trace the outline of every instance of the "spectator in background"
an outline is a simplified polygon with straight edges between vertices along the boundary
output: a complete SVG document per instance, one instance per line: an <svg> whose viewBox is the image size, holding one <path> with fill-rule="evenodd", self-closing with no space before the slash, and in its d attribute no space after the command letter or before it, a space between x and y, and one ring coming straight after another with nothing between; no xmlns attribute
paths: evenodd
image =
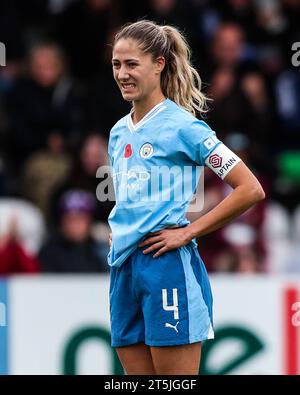
<svg viewBox="0 0 300 395"><path fill-rule="evenodd" d="M147 19L154 20L159 24L163 24L167 21L172 25L177 26L180 30L184 31L186 37L191 46L194 47L196 46L197 34L197 16L196 9L192 2L183 2L179 0L146 0L147 10Z"/></svg>
<svg viewBox="0 0 300 395"><path fill-rule="evenodd" d="M258 71L252 71L244 75L241 80L241 89L247 98L253 112L255 119L255 136L257 141L262 145L266 146L268 143L272 135L272 126L273 120L271 112L271 105L263 75Z"/></svg>
<svg viewBox="0 0 300 395"><path fill-rule="evenodd" d="M245 34L241 26L236 23L230 22L219 24L219 26L212 37L210 44L210 52L201 66L207 79L210 83L208 95L213 99L212 108L214 109L209 113L207 118L213 129L217 131L218 137L222 139L226 137L232 130L238 130L252 137L255 132L253 114L252 108L248 98L242 90L240 86L240 80L249 68L254 67L253 62L247 56L247 44Z"/></svg>
<svg viewBox="0 0 300 395"><path fill-rule="evenodd" d="M18 231L18 218L16 215L15 217L11 217L9 223L7 231L5 234L0 234L0 276L4 275L8 275L22 273L34 273L39 272L40 268L39 262L37 258L25 248L19 236Z"/></svg>
<svg viewBox="0 0 300 395"><path fill-rule="evenodd" d="M224 0L219 4L221 16L224 21L237 23L241 25L246 32L247 36L250 40L254 39L256 31L256 21L255 17L256 15L254 2L251 0Z"/></svg>
<svg viewBox="0 0 300 395"><path fill-rule="evenodd" d="M17 81L10 94L7 99L8 113L11 120L11 129L12 135L11 144L14 158L19 167L27 157L34 152L45 147L49 134L54 131L58 131L63 135L64 139L72 140L80 128L81 116L81 106L80 95L67 72L66 64L64 54L56 44L50 43L38 45L32 49L29 55L29 72L26 77Z"/></svg>
<svg viewBox="0 0 300 395"><path fill-rule="evenodd" d="M258 71L251 71L253 72L246 73L240 81L241 90L247 99L250 106L254 122L250 123L253 127L248 137L249 139L249 143L248 154L249 160L259 173L264 176L269 177L272 179L278 174L278 167L276 161L275 148L277 136L276 135L277 131L274 112L272 110L272 105L270 97L263 74Z"/></svg>
<svg viewBox="0 0 300 395"><path fill-rule="evenodd" d="M210 89L209 90L209 95L213 100L212 106L213 110L208 115L208 119L214 130L216 130L219 138L224 139L233 130L239 130L251 137L255 132L255 123L253 117L253 112L249 101L245 95L241 90L239 85L237 76L234 70L228 67L221 67L216 70L212 76Z"/></svg>
<svg viewBox="0 0 300 395"><path fill-rule="evenodd" d="M51 220L53 221L58 217L60 201L63 194L70 189L83 189L89 191L94 197L96 194L96 189L103 178L96 178L96 174L99 167L108 164L107 149L107 144L103 137L98 134L92 134L87 136L83 142L79 153L74 157L76 158L67 181L57 188L52 197L51 208ZM95 220L106 223L109 214L113 207L114 203L109 201L103 202L97 201L96 207Z"/></svg>
<svg viewBox="0 0 300 395"><path fill-rule="evenodd" d="M204 69L208 78L219 68L226 68L236 73L243 63L245 58L246 42L245 34L241 26L235 23L228 22L220 24L216 30L209 44L210 52L204 64L205 68Z"/></svg>
<svg viewBox="0 0 300 395"><path fill-rule="evenodd" d="M100 130L102 136L108 140L110 130L115 123L122 117L129 112L131 107L129 103L124 102L118 88L115 83L111 70L112 44L116 32L114 29L109 32L107 41L108 43L104 51L103 58L103 63L101 69L99 68L97 76L88 84L85 117L85 123L88 130Z"/></svg>
<svg viewBox="0 0 300 395"><path fill-rule="evenodd" d="M40 208L44 215L44 219L49 219L49 211L50 199L54 190L64 182L65 182L71 170L72 160L69 154L64 151L64 140L61 134L53 132L49 136L47 140L48 144L45 150L38 151L30 156L25 163L22 180L22 196L29 200Z"/></svg>
<svg viewBox="0 0 300 395"><path fill-rule="evenodd" d="M106 272L108 269L106 258L108 251L108 245L102 242L98 242L92 238L91 233L94 213L96 208L95 197L88 192L80 190L72 190L63 195L60 202L60 206L61 212L59 233L47 242L41 250L39 256L43 272L64 273L81 273Z"/></svg>
<svg viewBox="0 0 300 395"><path fill-rule="evenodd" d="M107 37L109 30L118 23L118 7L113 0L79 0L69 5L64 12L60 14L56 22L56 30L55 34L57 41L61 43L70 61L71 72L79 79L87 82L94 78L102 67L103 55L107 41Z"/></svg>

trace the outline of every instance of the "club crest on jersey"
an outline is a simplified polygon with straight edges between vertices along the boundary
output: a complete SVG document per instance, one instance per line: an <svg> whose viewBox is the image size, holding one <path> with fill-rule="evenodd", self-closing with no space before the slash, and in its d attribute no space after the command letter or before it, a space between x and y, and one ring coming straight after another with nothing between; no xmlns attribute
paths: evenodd
<svg viewBox="0 0 300 395"><path fill-rule="evenodd" d="M140 156L145 159L151 157L153 154L154 149L153 148L152 144L148 143L144 143L140 149Z"/></svg>
<svg viewBox="0 0 300 395"><path fill-rule="evenodd" d="M212 166L214 168L221 167L222 165L222 156L221 158L218 154L214 154L209 157L209 162Z"/></svg>
<svg viewBox="0 0 300 395"><path fill-rule="evenodd" d="M132 151L131 144L127 144L125 147L124 153L124 157L127 158L128 158L132 155Z"/></svg>

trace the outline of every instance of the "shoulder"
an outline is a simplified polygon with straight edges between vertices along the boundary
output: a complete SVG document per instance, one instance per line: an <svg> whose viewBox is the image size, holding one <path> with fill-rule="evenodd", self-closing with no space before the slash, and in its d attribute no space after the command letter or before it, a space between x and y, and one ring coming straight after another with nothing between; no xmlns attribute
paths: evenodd
<svg viewBox="0 0 300 395"><path fill-rule="evenodd" d="M178 137L183 138L187 143L190 139L198 142L202 140L203 141L212 135L215 135L215 133L205 121L197 119L194 115L189 112L175 103L169 99L169 107L168 105L169 113L169 119L178 133Z"/></svg>

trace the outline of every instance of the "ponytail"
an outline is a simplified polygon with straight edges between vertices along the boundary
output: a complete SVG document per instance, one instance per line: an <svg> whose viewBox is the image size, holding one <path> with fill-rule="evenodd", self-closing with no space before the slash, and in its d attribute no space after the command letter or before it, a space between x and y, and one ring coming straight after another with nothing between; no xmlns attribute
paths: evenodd
<svg viewBox="0 0 300 395"><path fill-rule="evenodd" d="M154 60L161 56L165 57L165 66L161 75L161 88L164 95L194 115L198 113L202 115L208 111L207 104L208 99L201 91L201 79L197 71L192 66L190 60L190 49L188 44L183 35L174 27L166 25L161 27L152 21L142 20L137 22L126 25L119 31L115 37L115 43L122 38L130 38L135 40L140 44L141 48L144 53L151 53Z"/></svg>
<svg viewBox="0 0 300 395"><path fill-rule="evenodd" d="M162 32L166 35L169 46L168 57L166 60L166 65L161 77L161 85L163 94L194 115L198 112L198 113L202 114L208 111L207 106L207 99L201 91L201 79L195 68L193 68L190 62L190 49L184 37L176 28L169 26L162 26Z"/></svg>

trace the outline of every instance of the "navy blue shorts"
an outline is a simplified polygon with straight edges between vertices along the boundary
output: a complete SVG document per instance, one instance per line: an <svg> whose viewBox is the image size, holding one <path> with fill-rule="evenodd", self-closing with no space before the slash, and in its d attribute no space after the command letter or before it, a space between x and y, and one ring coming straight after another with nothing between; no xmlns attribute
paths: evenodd
<svg viewBox="0 0 300 395"><path fill-rule="evenodd" d="M112 347L120 347L142 342L150 346L167 346L188 344L214 338L212 319L212 295L207 273L196 246L191 242L190 244L167 252L157 258L153 258L154 252L147 254L141 253L145 247L136 249L120 268L112 267L110 275L110 310L112 341Z"/></svg>

